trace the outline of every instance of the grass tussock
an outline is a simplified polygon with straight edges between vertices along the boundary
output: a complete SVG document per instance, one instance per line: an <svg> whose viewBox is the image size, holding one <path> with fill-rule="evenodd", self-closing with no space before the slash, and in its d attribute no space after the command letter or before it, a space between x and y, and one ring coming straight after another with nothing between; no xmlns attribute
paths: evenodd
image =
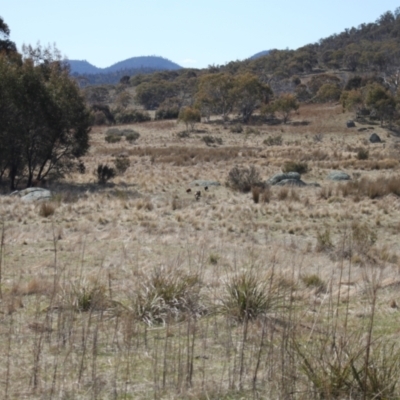
<svg viewBox="0 0 400 400"><path fill-rule="evenodd" d="M65 307L73 310L77 312L85 312L103 310L107 309L110 305L107 293L107 290L105 286L97 282L92 283L84 281L77 284L72 283L60 293L61 299L61 304Z"/></svg>
<svg viewBox="0 0 400 400"><path fill-rule="evenodd" d="M51 202L42 202L39 209L39 215L44 218L47 218L53 215L55 215L54 214L56 210L56 204L55 204Z"/></svg>
<svg viewBox="0 0 400 400"><path fill-rule="evenodd" d="M277 309L280 303L280 295L273 275L262 277L251 269L233 276L225 283L225 292L221 302L222 304L219 309L220 313L238 322L242 322L255 319Z"/></svg>
<svg viewBox="0 0 400 400"><path fill-rule="evenodd" d="M339 189L343 197L349 197L349 196L362 198L367 197L371 199L380 198L392 194L400 197L400 177L396 176L388 177L383 177L375 178L364 177L358 180L351 181L341 184Z"/></svg>
<svg viewBox="0 0 400 400"><path fill-rule="evenodd" d="M271 199L272 195L270 187L267 185L263 186L265 187L259 186L252 186L251 191L253 201L255 204L262 203L269 203Z"/></svg>
<svg viewBox="0 0 400 400"><path fill-rule="evenodd" d="M136 318L140 319L149 325L181 320L188 316L197 315L201 315L206 312L206 308L200 297L200 291L202 287L202 282L198 273L189 273L178 268L177 269L160 267L153 270L149 277L143 277L141 284L132 296L133 296L131 309Z"/></svg>

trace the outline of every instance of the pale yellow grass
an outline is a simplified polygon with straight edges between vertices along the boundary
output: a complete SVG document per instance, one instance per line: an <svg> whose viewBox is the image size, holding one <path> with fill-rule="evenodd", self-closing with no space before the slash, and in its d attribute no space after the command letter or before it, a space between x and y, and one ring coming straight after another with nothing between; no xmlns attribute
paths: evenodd
<svg viewBox="0 0 400 400"><path fill-rule="evenodd" d="M347 130L344 122L352 116L343 114L339 106L304 106L293 119L310 121L306 126L259 126L260 135L234 134L218 125L202 124L196 128L222 138L223 145L210 149L201 140L203 133L192 132L189 138L181 139L175 135L184 128L170 122L152 122L133 126L142 135L135 144L125 143L107 144L104 139L105 128L94 128L91 134L91 151L83 158L87 174L72 174L63 182L51 184L51 189L61 196L53 214L47 218L40 216L40 206L26 203L6 196L0 198L1 217L5 227L2 269L2 322L0 348L10 361L1 367L2 376L9 376L0 385L0 389L11 398L110 398L114 384L120 398L124 392L132 398L179 398L179 391L160 391L154 381L155 357L162 355L157 339L160 334L166 350L168 336L179 354L179 331L193 328L172 326L169 334L162 326L153 327L147 335L148 344L142 343L147 328L142 324L131 323L123 316L136 292L156 267L171 267L200 273L210 302L217 304L224 289L224 282L236 273L253 267L260 271L274 270L286 286L294 285L293 298L297 299L304 324L311 326L329 299L340 298L340 305L350 299L349 314L356 316L368 311L365 305L366 287L378 269L382 288L377 307L383 317L399 318L390 304L400 301L396 288L400 283L399 265L400 200L395 195L377 199L343 197L338 191L338 184L327 181L326 176L331 169L343 169L355 178L387 176L399 173L398 154L393 149L394 138L387 137L383 129L375 127L386 143L375 145L364 144L369 133ZM265 180L279 171L288 159L307 162L311 170L302 177L307 182L317 182L322 186L290 189L286 198L282 199L281 188L272 187L270 203L254 204L251 195L231 191L224 185L229 171L235 165L255 165ZM199 325L199 334L205 338L196 350L200 356L207 353L207 364L195 364L196 373L193 388L185 387L194 398L202 392L200 369L207 372L208 390L218 387L228 391L228 379L224 368L231 368L217 360L224 355L223 338L207 341L206 325ZM81 290L98 285L116 303L102 314L72 312L63 302L73 290ZM366 254L358 254L354 264L341 252L353 223L364 224L376 233L377 241L366 250L371 252L369 260L365 260ZM104 186L97 185L94 172L99 163L112 165L113 158L122 153L128 155L131 165L125 173ZM326 284L328 292L322 293L301 283L301 276L318 275ZM317 252L317 236L323 230L329 230L334 249ZM189 185L196 179L218 180L222 186L210 186L208 191ZM283 146L266 147L263 143L266 136L282 134ZM356 159L356 147L369 147L369 159L362 163ZM133 355L124 351L127 338L130 334L137 342ZM253 325L249 337L255 344L262 325ZM315 133L324 133L323 142L314 142ZM91 328L96 331L99 349L95 348ZM90 338L90 350L83 346L81 338ZM34 361L39 344L41 360ZM193 193L201 190L201 197L197 202ZM54 330L65 342L49 334ZM386 329L383 321L378 328L382 333ZM380 162L382 166L377 170L373 165ZM137 374L143 364L143 375ZM168 147L173 155L168 159ZM387 328L391 336L395 329ZM183 159L188 154L191 162Z"/></svg>

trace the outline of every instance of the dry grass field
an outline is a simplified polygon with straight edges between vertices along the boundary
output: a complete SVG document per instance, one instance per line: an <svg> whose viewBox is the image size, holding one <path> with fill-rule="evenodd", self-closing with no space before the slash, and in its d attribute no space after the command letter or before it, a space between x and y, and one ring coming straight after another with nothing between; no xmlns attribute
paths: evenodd
<svg viewBox="0 0 400 400"><path fill-rule="evenodd" d="M0 367L0 397L4 399L326 399L400 399L400 348L397 337L400 331L400 140L377 124L356 122L356 128L346 128L346 120L353 118L337 105L303 105L288 125L245 125L241 134L215 121L199 124L189 136L180 134L185 128L174 121L155 121L118 128L131 128L141 134L137 142L106 143L106 127L92 128L90 152L83 159L87 172L70 174L64 181L49 184L55 199L47 203L26 203L5 194L0 197L1 238ZM256 204L254 192L242 193L225 185L230 169L254 165L264 181L281 171L287 161L306 163L309 171L301 179L321 186L292 187L273 186L262 192ZM95 171L99 163L112 165L115 157L129 158L130 168L104 185L98 185ZM345 171L353 178L347 182L332 182L326 176L333 170ZM197 179L219 181L222 185L205 188L190 184ZM367 140L372 132L378 133L383 143L372 144ZM207 135L219 140L207 147L204 139Z"/></svg>

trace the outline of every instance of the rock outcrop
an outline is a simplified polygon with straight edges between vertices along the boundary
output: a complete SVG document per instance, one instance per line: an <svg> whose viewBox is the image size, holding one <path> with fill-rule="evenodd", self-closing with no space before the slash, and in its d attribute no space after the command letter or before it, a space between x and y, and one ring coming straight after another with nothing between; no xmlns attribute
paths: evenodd
<svg viewBox="0 0 400 400"><path fill-rule="evenodd" d="M21 200L25 202L46 201L51 200L52 196L52 194L50 190L45 189L37 187L32 187L34 188L29 188L19 191L17 191L13 192L9 195L14 196L21 198Z"/></svg>

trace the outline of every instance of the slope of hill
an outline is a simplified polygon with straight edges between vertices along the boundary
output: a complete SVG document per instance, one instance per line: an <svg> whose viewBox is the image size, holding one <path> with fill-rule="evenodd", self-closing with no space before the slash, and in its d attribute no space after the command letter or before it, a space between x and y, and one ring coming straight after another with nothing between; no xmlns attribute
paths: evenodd
<svg viewBox="0 0 400 400"><path fill-rule="evenodd" d="M100 73L101 69L89 63L88 61L84 60L67 60L66 62L69 64L71 71L72 74L76 73L79 74L91 74Z"/></svg>
<svg viewBox="0 0 400 400"><path fill-rule="evenodd" d="M248 58L250 60L256 59L267 55L269 54L271 50L266 50L259 52Z"/></svg>

